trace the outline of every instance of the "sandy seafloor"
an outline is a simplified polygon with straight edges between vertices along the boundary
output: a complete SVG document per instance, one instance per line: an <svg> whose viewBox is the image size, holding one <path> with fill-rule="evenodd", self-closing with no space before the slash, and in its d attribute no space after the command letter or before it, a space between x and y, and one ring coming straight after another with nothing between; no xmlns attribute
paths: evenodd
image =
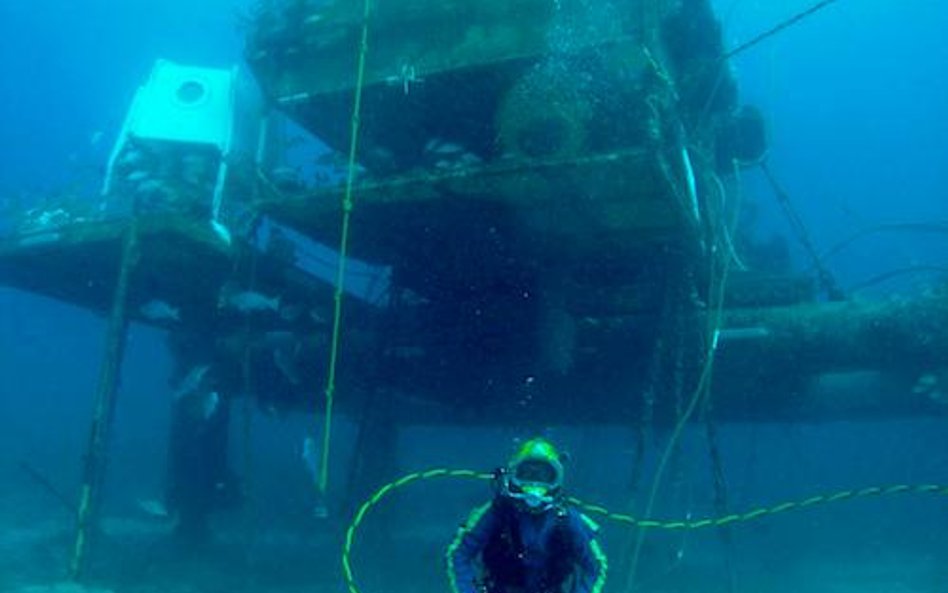
<svg viewBox="0 0 948 593"><path fill-rule="evenodd" d="M339 572L339 541L325 531L256 529L252 538L245 524L217 530L214 544L199 551L172 546L167 523L140 517L109 517L104 522L87 583L77 585L65 579L73 536L70 518L64 514L38 521L28 513L15 513L8 503L30 504L36 502L6 495L0 525L0 591L23 593L258 593L346 592ZM789 549L785 561L742 562L732 593L945 593L948 589L948 552L935 544L929 552L922 544L913 551L884 549L875 554L852 556L844 548L829 556L824 549L805 550ZM437 564L441 543L434 540L431 529L402 535L386 545L393 547L375 554L364 550L356 556L356 569L364 593L421 593L449 591L439 565L429 570L426 565ZM698 562L683 562L673 570L644 578L638 591L645 593L729 593L718 570L704 567ZM606 592L622 590L623 578L613 574ZM396 551L416 561L398 561L391 552Z"/></svg>
<svg viewBox="0 0 948 593"><path fill-rule="evenodd" d="M149 517L135 505L139 494L155 495L157 488L116 466L116 484L106 495L102 532L91 551L89 577L81 587L65 580L75 534L72 512L13 464L0 463L0 593L347 593L341 570L341 546L350 515L341 513L327 522L313 518L310 506L277 496L282 491L261 490L241 509L215 516L211 546L192 549L173 542L170 522ZM939 495L898 495L841 502L736 525L731 532L734 586L729 588L720 533L713 530L688 533L653 532L643 553L634 593L948 593L948 497ZM369 513L358 535L352 558L360 593L450 593L443 567L443 553L462 518L489 494L481 483L420 486L397 494ZM786 459L773 450L759 472L771 487L768 492L748 491L732 504L735 512L840 489L840 485L860 487L897 480L907 483L942 482L941 451L933 449L943 436L941 420L911 426L921 440L903 451L896 440L885 440L894 464L914 469L903 473L874 455L856 459L846 447L863 450L868 446L862 431L827 453L825 443L812 446L826 459L827 473L814 471L810 450L801 450ZM611 566L605 593L625 593L628 544L634 532L617 523L602 522L602 544ZM70 472L50 472L56 484L72 482ZM585 476L576 488L602 483L594 476ZM808 445L820 441L807 431L798 442ZM853 466L872 468L872 475L853 474ZM596 501L619 509L617 497ZM833 472L845 474L832 485L826 481ZM23 455L44 468L48 465L34 455ZM879 427L867 426L864 434L878 434ZM810 480L788 472L795 467ZM12 445L0 452L12 457ZM144 468L142 475L154 474L153 468ZM476 450L475 456L493 455Z"/></svg>

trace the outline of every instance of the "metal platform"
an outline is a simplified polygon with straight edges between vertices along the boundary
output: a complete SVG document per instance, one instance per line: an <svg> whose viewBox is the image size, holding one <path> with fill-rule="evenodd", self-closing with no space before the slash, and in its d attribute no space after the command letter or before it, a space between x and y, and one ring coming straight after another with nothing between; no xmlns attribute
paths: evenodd
<svg viewBox="0 0 948 593"><path fill-rule="evenodd" d="M606 307L616 274L623 273L633 283L664 259L671 264L662 250L674 245L676 250L700 253L699 224L657 154L637 150L575 158L509 162L447 171L422 171L392 179L361 181L355 186L350 250L354 256L392 267L397 284L433 301L447 295L476 292L501 285L516 285L530 292L557 284L580 287L566 301L595 315L597 296ZM297 196L265 191L254 208L330 246L338 245L344 187L333 187Z"/></svg>
<svg viewBox="0 0 948 593"><path fill-rule="evenodd" d="M712 16L668 12L679 3L634 0L618 16L584 1L414 0L394 6L382 3L370 22L358 163L364 172L352 188L351 262L343 328L343 376L350 391L342 409L355 414L374 396L400 398L406 422L631 422L642 413L642 392L659 383L694 379L706 349L709 272L722 212L727 206L716 153L717 103L708 117L695 118L684 95L701 98L707 89L687 86L720 71L702 69L703 56L682 54L662 36L674 25L699 37L720 35ZM259 231L235 234L232 245L207 222L176 216L141 217L139 263L130 279L128 311L146 323L140 306L156 299L180 309L180 323L159 326L200 337L201 355L212 350L231 394L247 393L243 361L253 361L257 391L273 393L277 381L271 331L291 335L308 366L304 379L283 384L275 405L310 408L323 375L345 190L340 184L307 189L271 183L267 170L239 159L228 165L240 183L235 203ZM908 311L813 303L813 285L792 275L732 274L726 291L723 331L734 340L721 354L716 411L729 418L805 414L799 398L823 373L877 370L904 376L905 381L939 362L918 344L919 331L898 331L893 339L917 354L910 362L880 359L853 345L880 338L873 322L910 328L929 311L927 301ZM315 10L303 1L261 13L252 25L246 56L272 104L343 153L348 148L355 69L363 23L358 3L336 1ZM110 310L126 221L85 220L18 234L0 241L0 282L98 311ZM275 296L305 314L254 319L220 310L221 289L229 283ZM679 350L682 363L655 371L651 362L661 348ZM927 405L919 398L885 402L889 409L913 414ZM680 401L668 397L657 403L656 423L671 419ZM840 351L810 356L824 341ZM200 363L182 349L180 365ZM119 175L139 177L132 168Z"/></svg>
<svg viewBox="0 0 948 593"><path fill-rule="evenodd" d="M404 172L425 163L431 141L449 141L488 163L508 157L580 157L590 152L606 152L641 146L662 127L654 122L668 93L656 80L644 41L658 35L660 20L671 12L670 3L648 0L625 1L619 6L570 0L554 3L532 0L503 0L469 1L413 0L393 7L377 6L369 22L360 124L361 162L377 173ZM266 10L252 23L245 58L266 95L277 107L341 153L349 143L351 110L362 27L361 3L331 2L318 8L301 4Z"/></svg>
<svg viewBox="0 0 948 593"><path fill-rule="evenodd" d="M104 313L111 309L123 238L130 222L124 218L116 220L71 222L58 227L12 235L0 240L0 279L4 284ZM163 300L180 308L181 323L198 325L216 307L218 290L229 273L233 252L232 247L215 234L210 226L179 217L156 217L140 219L140 258L145 264L136 269L130 289L130 312L133 318L145 321L139 309L150 300Z"/></svg>
<svg viewBox="0 0 948 593"><path fill-rule="evenodd" d="M510 228L519 208L534 207L529 201L446 200L446 189L461 194L487 183L479 176L453 172L434 182L422 178L360 186L356 216L361 216L357 254L382 258L392 267L393 301L380 308L361 298L349 298L341 375L346 391L340 410L357 415L379 385L398 405L398 422L444 423L631 422L641 413L656 338L667 329L662 323L664 267L634 254L651 254L637 238L625 251L556 268L571 273L556 286L560 298L551 310L544 294L544 252L553 240L529 242L523 227ZM813 286L806 279L735 272L729 287L715 391L715 414L734 420L938 413L941 404L924 393L912 393L912 383L919 375L940 370L947 314L940 298L890 303L813 304ZM180 309L181 323L156 323L166 329L206 335L222 368L234 378L230 389L241 389L240 362L249 346L259 389L277 398L270 405L295 408L316 406L312 386L320 384L328 340L326 320L301 324L274 316L249 326L245 317L221 312L218 301L221 285L248 277L250 263L206 224L175 217L141 218L139 260L129 284L129 315L148 324L139 307L151 300L163 300ZM127 220L78 222L6 238L0 245L0 282L104 313L110 309ZM332 287L299 266L309 248L299 244L291 249L261 244L255 268L257 286L290 302L328 311ZM339 189L286 202L264 201L259 206L274 217L309 224L306 234L334 236ZM266 342L270 331L294 331L300 341L306 380L297 387L275 388L280 379ZM862 401L838 401L835 393L813 389L825 376L881 372L883 390ZM672 417L672 399L656 403L655 422ZM398 293L408 288L415 296L398 304ZM698 308L690 326L703 326ZM577 243L564 238L564 254ZM415 215L395 217L392 208ZM440 225L438 232L426 234L424 228ZM607 241L588 251L602 253ZM503 184L504 172L491 181Z"/></svg>

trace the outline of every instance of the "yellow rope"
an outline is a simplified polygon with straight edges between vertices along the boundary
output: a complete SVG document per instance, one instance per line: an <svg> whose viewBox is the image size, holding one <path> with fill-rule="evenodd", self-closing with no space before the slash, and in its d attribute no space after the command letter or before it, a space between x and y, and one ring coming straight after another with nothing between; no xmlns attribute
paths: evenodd
<svg viewBox="0 0 948 593"><path fill-rule="evenodd" d="M812 496L802 500L786 502L767 507L758 508L742 513L731 514L720 517L680 521L669 521L638 519L630 515L610 512L602 507L586 503L574 498L568 499L570 503L587 512L599 515L618 522L645 529L654 528L668 530L694 530L747 522L765 517L824 504L874 496L885 496L899 494L931 494L948 496L948 486L935 484L927 484L911 485L901 484L886 486L875 486Z"/></svg>
<svg viewBox="0 0 948 593"><path fill-rule="evenodd" d="M669 520L640 519L628 514L614 513L602 506L584 502L580 499L572 497L567 498L568 503L588 513L597 515L623 524L642 529L695 530L747 522L795 510L799 510L825 504L860 498L901 494L928 494L948 496L948 485L931 484L909 485L897 485L868 487L812 496L801 500L785 502L740 513L694 520ZM360 506L346 532L342 555L343 573L349 593L361 593L356 584L351 562L351 554L356 534L368 512L390 494L407 485L426 480L440 478L462 478L484 480L492 479L494 474L467 470L438 468L408 474L381 487Z"/></svg>
<svg viewBox="0 0 948 593"><path fill-rule="evenodd" d="M128 299L132 276L140 258L140 232L138 219L133 215L124 237L106 337L106 346L96 390L94 410L82 473L82 482L77 516L76 535L69 570L70 579L76 580L80 578L85 567L88 551L89 533L93 528L104 476L108 441L118 393L118 384L128 331Z"/></svg>
<svg viewBox="0 0 948 593"><path fill-rule="evenodd" d="M717 237L713 237L715 247L709 254L710 271L709 276L709 307L707 325L705 360L696 386L688 405L676 424L656 470L645 511L645 517L651 516L664 473L673 451L699 403L706 400L710 393L714 363L716 335L721 325L727 284L731 259L725 256L718 276L717 264L719 251ZM645 532L641 531L637 536L632 558L629 574L625 589L627 593L632 593L639 559L644 542ZM709 199L709 214L715 221L719 213L711 212ZM727 197L721 188L722 209Z"/></svg>
<svg viewBox="0 0 948 593"><path fill-rule="evenodd" d="M345 191L342 204L342 215L340 245L334 296L334 307L330 348L325 394L322 458L317 487L321 494L325 497L328 483L328 474L332 425L332 417L341 332L342 300L344 292L345 271L348 252L350 221L353 208L353 190L355 178L362 97L365 75L365 67L368 48L368 32L370 12L370 0L363 0L363 23L360 42L357 73L351 120L351 131Z"/></svg>

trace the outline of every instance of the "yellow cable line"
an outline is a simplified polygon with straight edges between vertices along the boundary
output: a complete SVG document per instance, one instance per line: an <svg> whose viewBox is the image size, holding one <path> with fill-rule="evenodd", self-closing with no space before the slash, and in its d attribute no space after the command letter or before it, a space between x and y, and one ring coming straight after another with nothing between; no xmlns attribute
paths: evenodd
<svg viewBox="0 0 948 593"><path fill-rule="evenodd" d="M351 131L345 192L342 204L342 215L340 243L334 295L334 305L332 329L325 395L325 400L322 455L318 483L319 492L325 497L328 483L328 474L332 425L332 419L341 332L342 303L348 250L351 213L353 209L353 188L355 179L363 85L364 87L366 58L368 50L368 34L371 0L363 0L363 23L360 42L357 73L351 120Z"/></svg>
<svg viewBox="0 0 948 593"><path fill-rule="evenodd" d="M616 522L641 529L684 530L695 530L748 522L766 517L825 504L861 498L907 494L948 496L948 485L932 484L874 486L811 496L807 498L754 509L745 512L693 520L672 520L640 519L628 514L610 512L606 507L585 502L575 497L567 497L566 502L585 512L597 515ZM407 474L381 487L360 506L346 532L342 553L342 560L344 576L349 593L361 593L356 583L351 560L351 555L357 532L369 511L390 494L405 486L430 479L449 478L461 478L483 480L492 480L495 474L468 470L438 468Z"/></svg>
<svg viewBox="0 0 948 593"><path fill-rule="evenodd" d="M721 324L728 276L730 269L730 258L726 257L721 265L720 276L716 275L718 247L716 238L714 238L713 247L709 255L710 268L709 281L709 309L707 322L706 347L705 360L696 386L687 407L676 424L656 470L645 511L645 517L651 516L664 473L673 451L685 427L690 420L699 403L706 399L710 391L713 372L715 348L715 336ZM628 578L625 589L627 593L632 593L639 560L644 543L645 531L640 531L637 537ZM722 188L721 202L725 203L726 197ZM717 219L716 213L709 212L713 220Z"/></svg>

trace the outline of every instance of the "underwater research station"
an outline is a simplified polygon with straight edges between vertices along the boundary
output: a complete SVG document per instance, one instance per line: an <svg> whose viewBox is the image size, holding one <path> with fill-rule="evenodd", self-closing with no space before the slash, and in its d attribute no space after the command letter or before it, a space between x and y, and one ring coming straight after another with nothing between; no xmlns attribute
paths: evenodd
<svg viewBox="0 0 948 593"><path fill-rule="evenodd" d="M706 0L434 0L291 2L262 2L247 26L244 66L225 70L159 60L135 94L109 157L100 193L83 199L51 200L23 214L0 240L0 282L105 314L109 319L83 476L73 573L81 573L96 512L129 323L145 323L166 332L178 389L168 441L171 489L180 493L180 521L201 526L226 469L230 409L247 399L265 410L318 413L322 428L317 488L325 495L332 456L332 418L343 415L360 427L345 500L364 498L380 468L393 467L398 430L411 425L673 425L703 416L719 422L915 416L942 412L945 402L913 384L944 366L939 354L948 351L948 299L934 293L896 301L851 299L816 257L812 272L758 264L768 253L741 222L741 171L761 167L809 252L806 231L768 161L765 114L742 101L718 19ZM902 386L856 400L834 388L833 377L869 372ZM194 456L222 473L194 473Z"/></svg>

